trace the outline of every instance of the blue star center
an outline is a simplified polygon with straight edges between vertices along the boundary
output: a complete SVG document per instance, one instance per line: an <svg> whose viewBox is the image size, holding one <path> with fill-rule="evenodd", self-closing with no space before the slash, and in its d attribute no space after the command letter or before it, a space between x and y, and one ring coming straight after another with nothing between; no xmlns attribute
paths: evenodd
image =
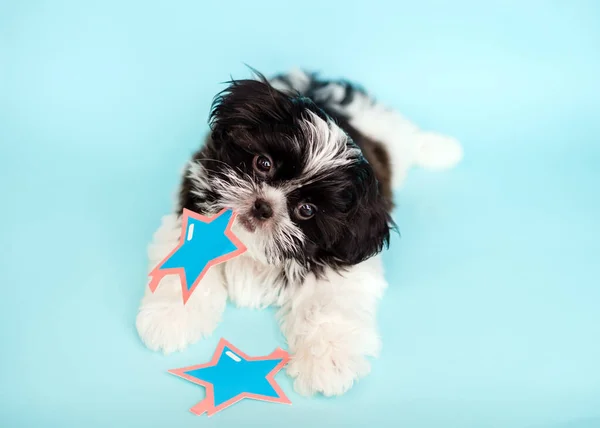
<svg viewBox="0 0 600 428"><path fill-rule="evenodd" d="M185 237L183 245L164 262L160 269L179 268L183 268L185 276L185 282L188 290L189 290L210 261L237 250L235 244L225 235L225 231L233 214L232 211L227 211L217 217L209 223L205 223L189 216L185 233Z"/></svg>
<svg viewBox="0 0 600 428"><path fill-rule="evenodd" d="M214 388L214 406L218 406L223 403L243 393L250 393L275 398L280 397L266 378L266 376L283 360L279 359L250 361L246 360L227 347L225 347L222 352L216 365L210 367L200 368L186 372L186 374L200 380L211 383Z"/></svg>

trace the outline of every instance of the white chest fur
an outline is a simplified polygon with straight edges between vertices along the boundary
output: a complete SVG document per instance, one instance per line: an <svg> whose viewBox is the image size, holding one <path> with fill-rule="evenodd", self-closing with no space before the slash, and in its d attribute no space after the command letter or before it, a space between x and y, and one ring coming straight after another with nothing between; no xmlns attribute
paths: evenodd
<svg viewBox="0 0 600 428"><path fill-rule="evenodd" d="M279 306L284 303L287 292L285 278L282 274L282 268L264 264L257 261L250 256L246 255L242 255L225 263L223 269L223 273L230 300L238 306L242 307L257 308L264 308L271 305Z"/></svg>

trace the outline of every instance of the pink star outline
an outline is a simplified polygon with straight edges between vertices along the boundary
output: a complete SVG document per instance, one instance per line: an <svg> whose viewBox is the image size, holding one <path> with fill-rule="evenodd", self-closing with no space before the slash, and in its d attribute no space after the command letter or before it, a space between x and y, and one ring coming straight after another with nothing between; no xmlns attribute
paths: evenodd
<svg viewBox="0 0 600 428"><path fill-rule="evenodd" d="M291 402L277 383L274 378L277 373L287 364L290 358L288 352L280 348L278 348L269 355L260 357L251 357L246 354L234 346L225 339L221 338L211 361L204 364L195 365L177 369L168 370L168 372L205 388L206 394L205 398L190 409L191 412L199 416L206 412L209 417L222 410L246 398L263 401L285 404L291 404ZM274 360L281 359L281 361L270 371L266 377L267 380L278 395L278 397L273 397L244 392L217 406L214 405L214 387L212 383L204 381L195 377L188 375L187 372L217 365L225 347L230 349L241 357L248 361Z"/></svg>
<svg viewBox="0 0 600 428"><path fill-rule="evenodd" d="M229 210L225 208L212 217L205 216L184 208L182 216L182 222L181 233L179 243L149 274L150 279L149 286L151 293L155 291L164 276L176 274L180 277L182 288L183 303L185 304L198 285L210 268L240 255L248 250L245 246L233 233L231 229L237 215L234 211L224 233L226 237L237 247L237 250L223 255L211 260L204 268L191 287L187 287L185 272L183 268L177 268L161 269L161 266L178 250L184 245L188 223L190 217L207 224L210 223Z"/></svg>

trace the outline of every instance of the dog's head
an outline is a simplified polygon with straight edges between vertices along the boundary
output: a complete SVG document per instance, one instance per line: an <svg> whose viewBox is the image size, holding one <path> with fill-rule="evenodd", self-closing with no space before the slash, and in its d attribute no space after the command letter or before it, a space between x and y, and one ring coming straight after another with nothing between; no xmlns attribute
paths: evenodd
<svg viewBox="0 0 600 428"><path fill-rule="evenodd" d="M191 189L183 190L194 192L197 206L188 208L214 212L225 207L238 211L236 232L253 256L273 265L291 260L310 270L317 270L325 266L342 267L358 263L380 252L389 241L390 219L373 170L351 138L309 99L298 96L289 96L275 89L263 79L235 81L214 100L210 121L212 132L206 145L192 161L188 173Z"/></svg>

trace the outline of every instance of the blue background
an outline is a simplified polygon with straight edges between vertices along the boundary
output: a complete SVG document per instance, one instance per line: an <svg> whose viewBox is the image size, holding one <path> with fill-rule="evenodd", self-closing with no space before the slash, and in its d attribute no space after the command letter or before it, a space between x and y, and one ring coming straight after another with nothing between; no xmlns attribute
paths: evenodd
<svg viewBox="0 0 600 428"><path fill-rule="evenodd" d="M600 3L593 1L350 1L95 1L0 1L0 276L0 426L5 427L166 427L305 426L475 427L600 427L600 64ZM165 370L208 361L221 335L251 355L266 354L284 343L271 313L228 308L215 336L168 358L145 349L134 332L134 317L146 280L145 247L160 219L169 209L184 161L203 139L210 100L228 78L249 76L243 61L270 75L297 65L356 80L424 127L453 135L464 143L467 158L458 169L442 173L414 172L399 195L397 218L402 233L385 256L391 286L381 306L380 322L385 347L370 376L337 399L298 397L285 374L277 377L294 406L245 401L210 419L195 417L186 410L203 397L201 388L170 375Z"/></svg>

